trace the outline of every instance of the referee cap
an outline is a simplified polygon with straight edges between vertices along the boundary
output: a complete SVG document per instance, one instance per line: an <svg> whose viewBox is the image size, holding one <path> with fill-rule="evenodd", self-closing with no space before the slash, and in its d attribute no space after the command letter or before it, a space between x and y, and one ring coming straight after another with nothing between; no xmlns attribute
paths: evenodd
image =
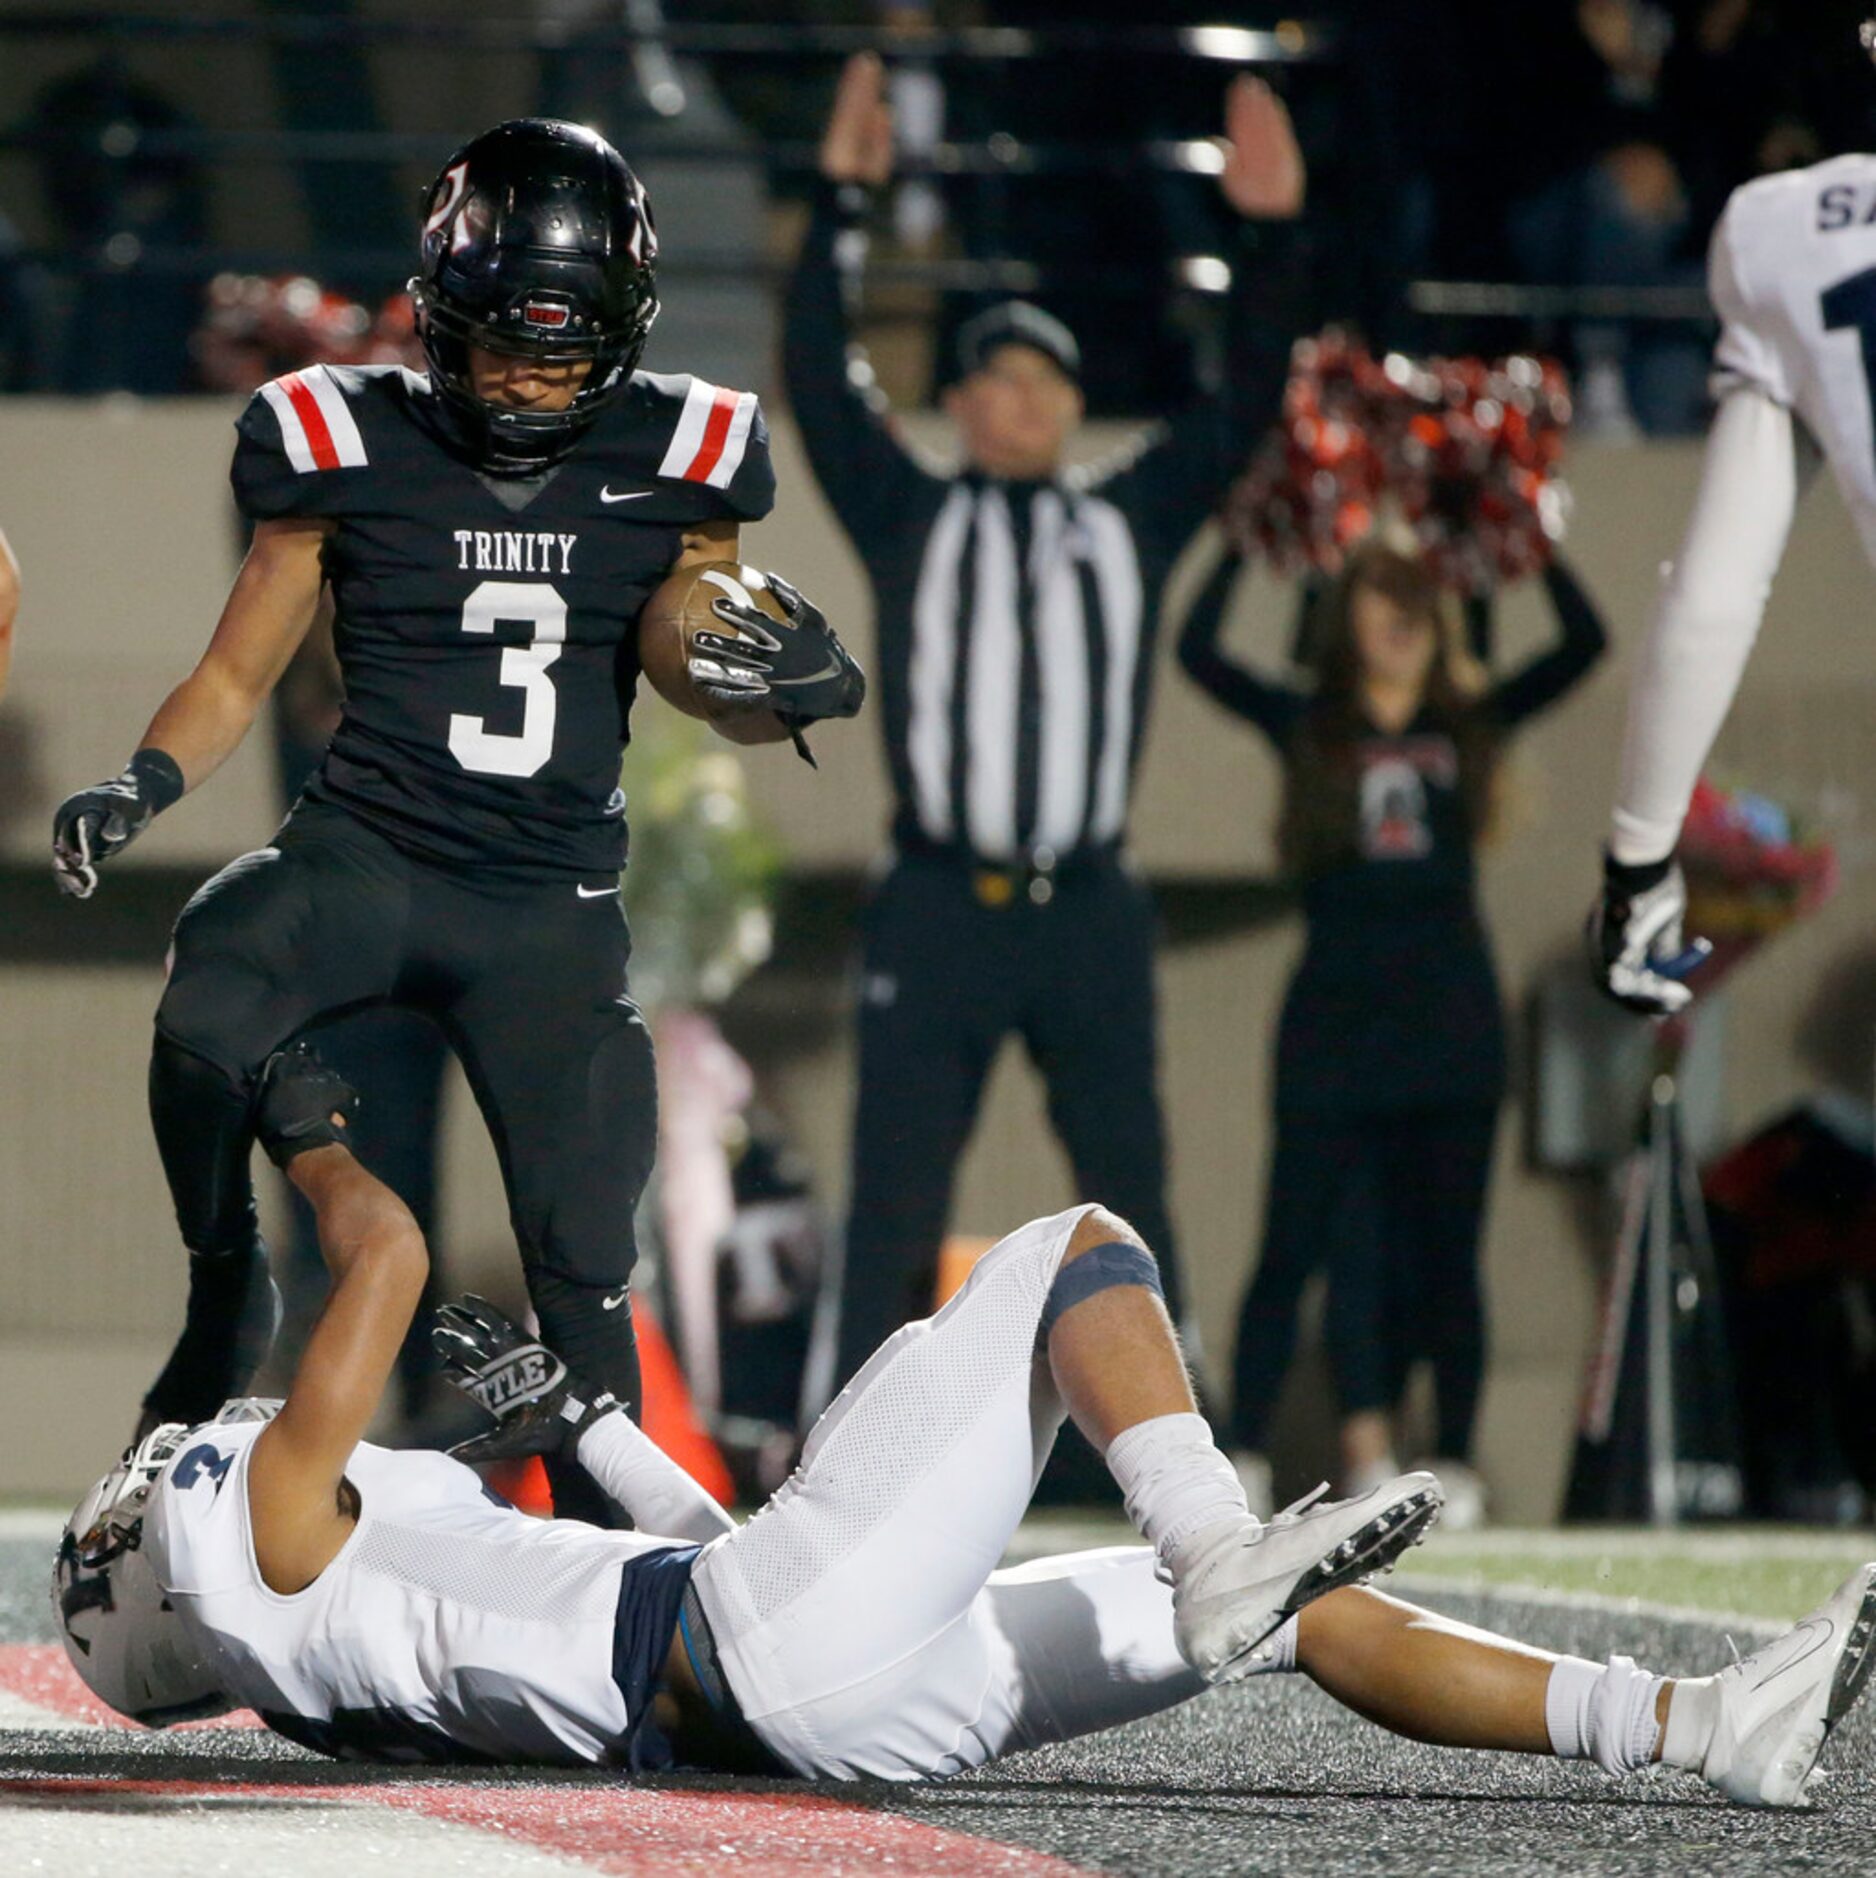
<svg viewBox="0 0 1876 1878"><path fill-rule="evenodd" d="M1010 344L1025 345L1043 354L1070 379L1079 382L1081 371L1080 349L1072 331L1060 320L1032 303L1012 300L992 307L966 321L959 329L956 342L959 376L965 378L985 367L996 350Z"/></svg>

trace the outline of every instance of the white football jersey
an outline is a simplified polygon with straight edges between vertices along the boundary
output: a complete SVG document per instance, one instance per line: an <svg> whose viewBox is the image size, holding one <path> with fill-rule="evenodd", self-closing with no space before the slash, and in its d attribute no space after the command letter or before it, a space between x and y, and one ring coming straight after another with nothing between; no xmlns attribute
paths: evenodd
<svg viewBox="0 0 1876 1878"><path fill-rule="evenodd" d="M1826 455L1871 559L1876 561L1876 320L1876 155L1856 154L1752 181L1734 192L1712 238L1709 260L1709 294L1724 324L1716 355L1716 389L1744 382L1798 414Z"/></svg>
<svg viewBox="0 0 1876 1878"><path fill-rule="evenodd" d="M247 1466L262 1424L208 1425L192 1432L151 1495L142 1542L174 1607L226 1666L225 1692L288 1736L322 1751L353 1759L657 1765L663 1754L654 1732L640 1733L696 1550L667 1540L524 1516L492 1493L470 1469L442 1454L357 1446L345 1471L362 1503L356 1531L315 1583L291 1597L269 1590L257 1572L248 1515Z"/></svg>

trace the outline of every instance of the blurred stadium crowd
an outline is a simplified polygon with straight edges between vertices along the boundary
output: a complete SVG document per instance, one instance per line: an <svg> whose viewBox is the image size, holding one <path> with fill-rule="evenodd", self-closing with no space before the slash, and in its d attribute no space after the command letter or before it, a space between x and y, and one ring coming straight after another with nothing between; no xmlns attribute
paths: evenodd
<svg viewBox="0 0 1876 1878"><path fill-rule="evenodd" d="M1221 215L1193 176L1192 141L1215 133L1221 59L1243 54L1246 32L1273 31L1321 206L1337 228L1333 301L1380 345L1450 351L1559 350L1582 370L1579 420L1587 429L1688 432L1701 422L1704 372L1700 263L1706 236L1729 189L1753 174L1872 143L1872 98L1843 49L1861 13L1852 0L1327 0L1286 25L1273 10L1157 9L1024 3L753 6L691 0L616 10L583 0L542 0L532 11L484 20L486 55L536 74L528 108L594 122L636 158L701 137L760 172L772 202L805 195L833 65L860 28L892 52L906 171L890 221L908 277L943 289L937 320L947 330L1004 282L1020 283L1083 333L1091 410L1131 415L1163 408L1187 388L1197 288L1216 287ZM260 12L246 20L280 72L276 123L256 138L251 108L212 123L149 74L162 23L128 14L131 31L58 32L56 14L0 21L0 46L48 71L0 132L0 387L16 391L187 391L206 383L195 332L215 273L301 271L374 308L399 286L409 137L435 110L370 77L371 50L434 18L330 7L310 42ZM255 159L287 166L310 204L314 254L262 256L225 213L230 171ZM283 81L301 43L317 47L325 78Z"/></svg>

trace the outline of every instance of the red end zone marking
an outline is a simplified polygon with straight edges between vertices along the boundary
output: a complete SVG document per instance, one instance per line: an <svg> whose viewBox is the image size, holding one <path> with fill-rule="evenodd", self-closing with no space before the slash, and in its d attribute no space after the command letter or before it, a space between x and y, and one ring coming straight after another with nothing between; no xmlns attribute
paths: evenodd
<svg viewBox="0 0 1876 1878"><path fill-rule="evenodd" d="M435 1786L382 1792L374 1796L433 1818L492 1829L605 1872L655 1878L720 1878L727 1864L750 1877L889 1869L898 1878L1081 1878L1082 1869L1055 1858L815 1794L655 1791L635 1788L522 1790Z"/></svg>
<svg viewBox="0 0 1876 1878"><path fill-rule="evenodd" d="M263 1807L275 1800L302 1809L317 1802L390 1807L442 1823L479 1830L581 1862L595 1871L641 1878L720 1878L727 1864L744 1878L794 1878L798 1875L890 1871L894 1878L1089 1878L1084 1869L1053 1857L813 1794L656 1791L643 1789L413 1784L349 1785L52 1777L0 1779L0 1803L113 1810L124 1801L172 1801L179 1812L199 1810L205 1802L222 1807Z"/></svg>
<svg viewBox="0 0 1876 1878"><path fill-rule="evenodd" d="M278 383L288 396L302 424L315 465L322 470L331 470L340 467L339 457L326 421L315 396L298 372L286 375Z"/></svg>
<svg viewBox="0 0 1876 1878"><path fill-rule="evenodd" d="M76 1675L60 1645L0 1644L0 1689L39 1707L74 1722L129 1729L138 1728L97 1699ZM180 1724L178 1729L243 1727L256 1728L264 1726L251 1711L241 1710L206 1721Z"/></svg>
<svg viewBox="0 0 1876 1878"><path fill-rule="evenodd" d="M323 1800L393 1807L439 1821L483 1830L585 1863L596 1871L642 1878L720 1878L727 1858L743 1878L795 1878L795 1874L885 1870L902 1878L1082 1878L1083 1869L1060 1859L809 1792L713 1792L560 1784L549 1787L415 1782L329 1786L319 1782L178 1781L45 1777L0 1779L0 1803L103 1805L129 1795L174 1800L180 1809L206 1800L264 1805L273 1800L304 1805ZM87 1691L58 1645L0 1645L0 1689L76 1722L135 1729ZM248 1710L174 1730L263 1726Z"/></svg>
<svg viewBox="0 0 1876 1878"><path fill-rule="evenodd" d="M703 481L707 479L721 457L738 399L738 392L720 387L715 394L702 438L695 455L683 474L683 479Z"/></svg>

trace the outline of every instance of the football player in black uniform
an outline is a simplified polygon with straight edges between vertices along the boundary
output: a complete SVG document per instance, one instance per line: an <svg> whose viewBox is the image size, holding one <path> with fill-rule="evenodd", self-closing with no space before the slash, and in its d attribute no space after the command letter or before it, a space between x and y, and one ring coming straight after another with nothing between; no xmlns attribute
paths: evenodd
<svg viewBox="0 0 1876 1878"><path fill-rule="evenodd" d="M278 1310L249 1182L253 1089L270 1054L325 1019L379 1001L420 1009L443 1026L493 1135L541 1332L632 1405L640 1393L627 1299L635 1207L655 1153L655 1086L650 1039L625 987L628 940L617 890L627 842L618 768L639 669L636 624L645 600L676 567L736 555L738 526L769 511L775 484L756 396L634 369L656 312L654 223L640 182L609 143L577 125L518 119L479 136L450 159L428 197L415 292L429 369L310 367L262 387L239 420L232 483L254 540L203 660L163 704L121 776L67 799L56 815L53 865L62 888L88 898L103 863L234 750L331 586L347 703L324 762L271 845L236 861L195 894L178 921L149 1077L154 1127L191 1263L188 1321L145 1402L145 1424L201 1420L242 1389L269 1346ZM823 619L786 586L797 630L692 673L736 742L780 741L810 721L857 711L864 682ZM612 1509L573 1468L551 1474L559 1511L604 1520Z"/></svg>

